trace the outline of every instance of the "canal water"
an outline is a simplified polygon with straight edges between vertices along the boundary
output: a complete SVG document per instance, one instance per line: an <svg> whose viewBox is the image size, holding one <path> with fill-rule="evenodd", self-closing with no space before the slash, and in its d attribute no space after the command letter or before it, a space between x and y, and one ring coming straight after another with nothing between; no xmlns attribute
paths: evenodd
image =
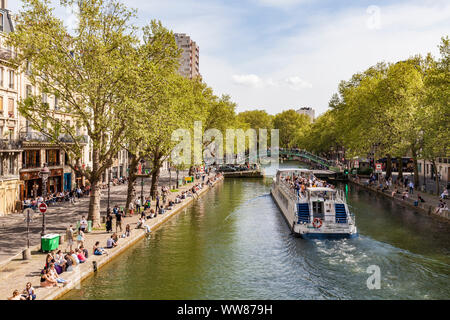
<svg viewBox="0 0 450 320"><path fill-rule="evenodd" d="M148 238L141 241L103 268L95 275L82 282L81 287L66 294L62 299L450 299L450 226L395 203L388 199L352 185L348 185L348 202L356 216L356 222L360 235L357 239L335 240L304 240L290 235L290 230L269 193L272 178L261 179L230 179L215 187L187 209L172 219ZM367 273L368 266L379 266L382 288L369 290L366 282L372 273ZM345 189L345 185L338 186Z"/></svg>

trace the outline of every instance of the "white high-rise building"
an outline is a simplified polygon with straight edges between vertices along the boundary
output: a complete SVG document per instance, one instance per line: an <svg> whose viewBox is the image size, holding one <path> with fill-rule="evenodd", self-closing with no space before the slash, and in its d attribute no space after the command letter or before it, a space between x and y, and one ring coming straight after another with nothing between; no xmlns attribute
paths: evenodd
<svg viewBox="0 0 450 320"><path fill-rule="evenodd" d="M311 121L314 121L315 117L315 113L314 109L313 109L309 107L303 107L299 109L296 112L300 114L304 114L310 117Z"/></svg>
<svg viewBox="0 0 450 320"><path fill-rule="evenodd" d="M178 47L183 50L180 61L179 73L183 76L191 79L197 77L201 77L199 70L199 47L190 37L185 34L175 33L174 35Z"/></svg>

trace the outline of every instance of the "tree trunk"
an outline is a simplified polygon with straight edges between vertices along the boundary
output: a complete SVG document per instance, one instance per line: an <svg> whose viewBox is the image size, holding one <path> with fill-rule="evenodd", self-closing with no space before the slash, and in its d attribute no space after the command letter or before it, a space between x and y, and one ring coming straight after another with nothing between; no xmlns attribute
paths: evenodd
<svg viewBox="0 0 450 320"><path fill-rule="evenodd" d="M153 200L156 198L156 192L158 187L159 181L160 171L160 167L159 165L155 167L153 167L152 172L151 187L150 194Z"/></svg>
<svg viewBox="0 0 450 320"><path fill-rule="evenodd" d="M413 147L412 152L413 161L414 177L414 185L416 189L419 189L419 175L418 168L417 157L417 153L415 149Z"/></svg>
<svg viewBox="0 0 450 320"><path fill-rule="evenodd" d="M100 228L101 226L100 215L100 193L99 182L97 179L93 181L89 181L91 182L91 187L90 198L89 207L88 220L92 220L92 227L95 228Z"/></svg>
<svg viewBox="0 0 450 320"><path fill-rule="evenodd" d="M400 157L395 158L397 159L398 178L398 179L402 179L403 177L403 159L404 158Z"/></svg>
<svg viewBox="0 0 450 320"><path fill-rule="evenodd" d="M384 178L389 179L391 177L392 173L392 162L391 155L389 154L385 157L387 158L386 167L386 177Z"/></svg>
<svg viewBox="0 0 450 320"><path fill-rule="evenodd" d="M127 197L125 209L125 213L128 213L130 204L132 202L133 192L135 184L137 177L136 177L138 162L139 162L136 156L132 154L130 158L131 158L129 169L128 185L127 192Z"/></svg>
<svg viewBox="0 0 450 320"><path fill-rule="evenodd" d="M92 228L101 228L100 213L100 197L101 199L99 184L99 178L102 174L98 172L100 167L99 158L99 151L94 149L92 152L92 163L93 167L92 172L89 178L91 185L90 199L88 216L88 220L92 220Z"/></svg>

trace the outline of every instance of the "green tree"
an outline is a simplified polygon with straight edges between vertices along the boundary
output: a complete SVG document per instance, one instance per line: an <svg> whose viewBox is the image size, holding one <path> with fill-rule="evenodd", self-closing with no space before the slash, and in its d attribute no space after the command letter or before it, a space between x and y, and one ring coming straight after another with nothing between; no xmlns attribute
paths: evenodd
<svg viewBox="0 0 450 320"><path fill-rule="evenodd" d="M126 139L123 146L128 152L130 161L127 193L126 210L127 211L132 200L134 188L137 177L138 164L142 160L146 158L152 157L151 151L154 144L155 132L159 131L159 125L156 125L153 121L155 113L160 112L160 108L167 106L160 101L165 101L172 92L172 91L167 92L167 88L171 88L168 84L173 78L172 74L176 73L180 51L177 46L172 32L163 27L161 22L153 21L143 29L143 43L139 48L136 62L134 66L136 74L139 80L135 83L129 83L129 98L134 100L135 111L130 116L130 120L124 128L126 135Z"/></svg>
<svg viewBox="0 0 450 320"><path fill-rule="evenodd" d="M310 118L306 115L302 114L298 114L295 110L290 109L282 112L276 115L273 120L273 127L279 130L280 147L285 148L289 148L297 146L298 141L302 141L304 135L308 132L310 124Z"/></svg>
<svg viewBox="0 0 450 320"><path fill-rule="evenodd" d="M38 87L40 92L59 97L59 111L51 110L37 95L20 102L19 111L30 121L33 128L39 131L52 142L64 149L75 162L70 164L75 171L88 179L91 185L91 192L88 219L93 221L93 227L100 227L100 193L99 182L106 169L111 166L113 157L117 154L125 137L123 123L134 106L128 98L127 85L136 79L132 71L135 59L135 46L139 43L135 28L130 24L130 19L134 17L134 11L129 10L117 0L93 0L77 1L73 0L61 1L63 7L77 6L78 26L72 31L67 30L62 20L55 16L48 0L23 0L23 8L16 18L15 32L9 34L8 45L17 48L18 54L14 62L24 71L29 61L32 65L32 71L28 76L33 86ZM90 139L92 147L92 168L83 168L80 163L85 140L76 134L77 128L85 128ZM60 113L72 115L75 123L69 126L62 117L57 117ZM61 142L60 135L69 135L74 143L68 144Z"/></svg>

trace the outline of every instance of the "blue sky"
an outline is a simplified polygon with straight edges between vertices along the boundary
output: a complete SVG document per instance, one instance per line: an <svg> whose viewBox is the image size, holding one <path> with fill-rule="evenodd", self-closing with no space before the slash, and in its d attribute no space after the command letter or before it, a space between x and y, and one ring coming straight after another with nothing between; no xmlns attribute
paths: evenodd
<svg viewBox="0 0 450 320"><path fill-rule="evenodd" d="M188 34L200 47L200 71L205 82L212 87L217 94L229 94L238 105L238 111L264 109L273 114L287 109L308 106L314 108L317 115L326 111L331 95L336 92L339 81L349 79L353 73L363 70L380 61L394 62L417 54L438 53L437 47L441 37L450 34L450 1L445 0L397 1L267 0L167 0L163 1L147 0L127 0L126 5L139 9L137 24L144 25L152 19L160 19L165 26L175 32ZM19 8L19 0L9 0L9 7L15 13ZM58 15L66 21L70 21L70 12L57 10Z"/></svg>

